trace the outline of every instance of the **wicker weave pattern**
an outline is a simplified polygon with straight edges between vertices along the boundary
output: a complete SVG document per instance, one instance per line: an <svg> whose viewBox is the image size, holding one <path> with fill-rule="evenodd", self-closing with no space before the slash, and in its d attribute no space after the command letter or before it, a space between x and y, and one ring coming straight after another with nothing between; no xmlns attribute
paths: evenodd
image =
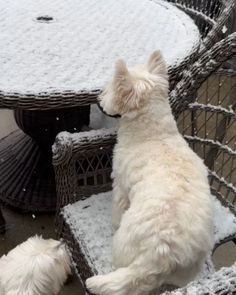
<svg viewBox="0 0 236 295"><path fill-rule="evenodd" d="M5 232L5 222L2 212L1 205L0 207L0 234Z"/></svg>
<svg viewBox="0 0 236 295"><path fill-rule="evenodd" d="M210 49L216 42L221 40L227 32L228 28L227 28L230 23L230 18L236 6L236 2L233 0L226 0L228 1L220 0L167 0L173 3L178 7L190 15L194 20L198 27L202 37L203 41L198 55L200 56L206 51Z"/></svg>
<svg viewBox="0 0 236 295"><path fill-rule="evenodd" d="M187 63L183 62L181 69L183 70L189 68L193 62L208 50L211 49L214 44L219 41L229 32L233 32L227 27L231 25L233 14L236 8L236 2L233 0L226 0L228 1L220 0L167 0L168 2L172 2L180 9L187 13L195 22L198 27L201 34L202 41L200 49L196 55L192 57L191 62ZM175 76L172 73L173 81L170 85L174 88L176 84L182 77L182 72L175 72Z"/></svg>
<svg viewBox="0 0 236 295"><path fill-rule="evenodd" d="M218 43L210 50L199 59L193 66L190 71L183 72L182 80L178 84L174 90L170 94L170 102L174 113L176 117L182 111L188 106L188 104L195 100L196 95L196 91L204 81L224 63L236 54L236 32L225 39Z"/></svg>
<svg viewBox="0 0 236 295"><path fill-rule="evenodd" d="M104 192L111 189L111 178L110 180L112 157L112 149L116 140L115 131L109 132L109 129L104 137L99 137L90 141L81 142L81 140L76 137L71 137L69 133L66 133L66 140L64 139L65 133L60 134L57 138L53 148L53 162L55 169L57 185L57 209L59 213L60 208L70 203L73 203L83 198L88 197L95 193Z"/></svg>
<svg viewBox="0 0 236 295"><path fill-rule="evenodd" d="M208 277L201 280L190 283L187 287L170 292L166 292L162 294L164 295L184 295L182 294L189 295L211 295L215 294L222 295L234 295L236 292L236 263L232 266L227 268L223 268L219 270L219 271L212 274Z"/></svg>
<svg viewBox="0 0 236 295"><path fill-rule="evenodd" d="M212 274L208 277L191 283L187 286L181 289L177 289L176 291L162 293L165 295L212 295L216 294L221 295L234 295L236 291L236 272L235 265L229 268L224 268L217 272ZM82 281L85 282L87 278L91 277L96 273L90 268L83 255L77 240L74 239L74 236L70 228L67 223L63 220L62 215L59 215L58 221L58 225L57 229L59 234L66 242L71 252L73 258L76 263L76 270Z"/></svg>

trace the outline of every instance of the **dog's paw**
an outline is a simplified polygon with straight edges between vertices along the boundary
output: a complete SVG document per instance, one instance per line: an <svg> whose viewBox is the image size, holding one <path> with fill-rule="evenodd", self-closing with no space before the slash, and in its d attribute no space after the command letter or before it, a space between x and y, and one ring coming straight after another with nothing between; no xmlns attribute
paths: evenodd
<svg viewBox="0 0 236 295"><path fill-rule="evenodd" d="M98 295L102 295L106 293L102 293L103 277L104 276L94 276L86 280L86 288L92 293Z"/></svg>

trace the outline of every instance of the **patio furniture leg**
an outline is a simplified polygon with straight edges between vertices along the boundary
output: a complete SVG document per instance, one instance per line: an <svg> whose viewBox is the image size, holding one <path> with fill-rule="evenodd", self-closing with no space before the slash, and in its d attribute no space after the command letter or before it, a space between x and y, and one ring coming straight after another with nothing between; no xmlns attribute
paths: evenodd
<svg viewBox="0 0 236 295"><path fill-rule="evenodd" d="M56 209L56 195L54 171L52 164L52 156L51 147L57 134L61 131L80 131L83 125L89 125L89 118L90 106L80 107L63 110L51 111L30 111L18 110L14 113L17 124L22 130L18 130L12 133L8 136L0 140L0 200L4 203L14 208L24 212L54 212Z"/></svg>

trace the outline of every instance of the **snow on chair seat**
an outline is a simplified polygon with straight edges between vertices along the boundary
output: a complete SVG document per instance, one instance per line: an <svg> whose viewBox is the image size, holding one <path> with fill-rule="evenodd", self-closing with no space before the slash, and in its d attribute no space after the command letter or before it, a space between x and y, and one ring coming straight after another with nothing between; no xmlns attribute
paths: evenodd
<svg viewBox="0 0 236 295"><path fill-rule="evenodd" d="M62 211L63 218L70 228L78 245L80 246L81 251L94 274L102 274L109 273L112 269L112 238L113 232L111 222L111 215L112 193L108 192L92 196L84 200L65 206ZM217 243L229 236L236 234L236 218L228 208L222 206L219 200L212 196L214 203L214 223L215 243ZM208 274L205 266L203 277ZM208 272L213 271L212 267ZM209 261L208 266L212 264Z"/></svg>

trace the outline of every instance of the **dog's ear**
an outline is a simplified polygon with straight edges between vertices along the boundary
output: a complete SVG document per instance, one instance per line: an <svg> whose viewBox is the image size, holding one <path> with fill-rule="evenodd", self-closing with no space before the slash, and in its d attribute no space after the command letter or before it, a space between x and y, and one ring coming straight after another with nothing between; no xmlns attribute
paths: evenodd
<svg viewBox="0 0 236 295"><path fill-rule="evenodd" d="M124 61L119 59L116 63L115 75L114 78L116 96L116 106L120 114L122 114L139 109L145 102L148 95L152 86L149 80L149 84L144 78L134 76L131 71L129 72Z"/></svg>
<svg viewBox="0 0 236 295"><path fill-rule="evenodd" d="M154 51L150 56L147 64L147 68L150 73L156 75L160 75L167 76L167 72L168 74L166 63L160 51L158 50L156 51Z"/></svg>
<svg viewBox="0 0 236 295"><path fill-rule="evenodd" d="M121 60L117 60L115 67L115 74L114 79L115 77L115 82L116 90L121 90L119 91L127 92L132 90L132 81L131 76L128 70L124 61L120 59Z"/></svg>
<svg viewBox="0 0 236 295"><path fill-rule="evenodd" d="M138 107L138 100L136 96L135 95L134 87L132 79L132 77L126 66L125 62L123 60L119 60L116 62L115 69L115 74L114 79L116 95L116 105L120 114L133 110L133 109Z"/></svg>

